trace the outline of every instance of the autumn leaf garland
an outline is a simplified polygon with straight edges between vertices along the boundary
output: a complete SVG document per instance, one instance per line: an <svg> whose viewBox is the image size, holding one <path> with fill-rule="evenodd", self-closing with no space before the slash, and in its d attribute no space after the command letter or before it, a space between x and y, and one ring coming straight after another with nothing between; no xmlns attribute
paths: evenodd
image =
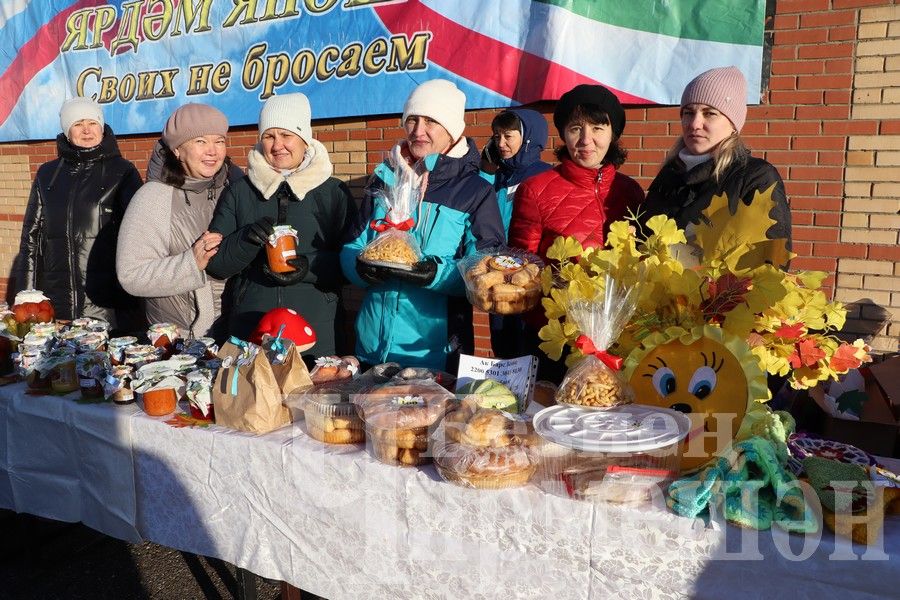
<svg viewBox="0 0 900 600"><path fill-rule="evenodd" d="M687 268L675 256L675 249L687 241L685 234L668 216L654 216L639 228L636 218L612 223L604 249L585 248L574 238L558 237L546 253L552 264L542 271L543 305L549 323L538 333L542 341L540 348L554 359L558 359L566 345L573 349L568 360L570 365L582 358L574 343L581 333L568 315L568 306L576 300L589 300L602 293L608 277L624 286L640 284L637 309L612 350L624 358L649 335L673 327L690 328L708 323L747 340L761 367L772 374L786 376L792 388L802 389L833 378L870 360L867 347L861 339L851 344L839 340L833 335L843 327L847 311L840 302L829 302L821 288L826 273L806 271L791 273L773 264L786 264L791 257L783 240L768 240L764 234L773 222L768 216L772 204L771 189L758 194L750 206L738 201L737 212L725 218L729 200L723 196L714 198L706 213L707 221L696 227L696 244L702 257L698 266Z"/></svg>

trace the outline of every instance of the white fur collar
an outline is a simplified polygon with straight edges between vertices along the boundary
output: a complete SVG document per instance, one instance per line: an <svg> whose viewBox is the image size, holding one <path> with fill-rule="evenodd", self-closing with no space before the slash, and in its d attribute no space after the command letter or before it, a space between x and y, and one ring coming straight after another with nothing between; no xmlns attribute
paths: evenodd
<svg viewBox="0 0 900 600"><path fill-rule="evenodd" d="M269 200L285 180L299 200L303 199L307 193L325 182L333 173L333 167L327 151L323 145L313 138L308 143L312 152L312 158L306 166L291 173L286 177L276 170L267 162L258 145L249 152L248 159L248 176L253 186L262 193L264 198Z"/></svg>

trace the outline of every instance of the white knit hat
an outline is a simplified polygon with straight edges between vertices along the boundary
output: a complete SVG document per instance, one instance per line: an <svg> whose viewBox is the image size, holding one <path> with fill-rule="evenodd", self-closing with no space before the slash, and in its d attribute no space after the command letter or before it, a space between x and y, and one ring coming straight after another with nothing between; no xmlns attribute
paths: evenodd
<svg viewBox="0 0 900 600"><path fill-rule="evenodd" d="M102 130L105 124L101 107L94 101L89 98L81 97L74 97L64 102L60 110L60 122L63 134L67 136L72 125L77 122L84 119L89 119L98 122Z"/></svg>
<svg viewBox="0 0 900 600"><path fill-rule="evenodd" d="M465 120L464 115L466 98L464 93L456 87L454 83L443 79L434 79L422 83L412 91L405 104L401 123L406 123L407 118L412 115L429 117L441 124L455 141L462 137L465 126Z"/></svg>
<svg viewBox="0 0 900 600"><path fill-rule="evenodd" d="M287 130L298 135L307 143L312 139L311 118L311 110L308 98L303 93L291 93L280 95L273 95L266 100L260 112L258 128L260 137L267 130L271 128L279 128Z"/></svg>

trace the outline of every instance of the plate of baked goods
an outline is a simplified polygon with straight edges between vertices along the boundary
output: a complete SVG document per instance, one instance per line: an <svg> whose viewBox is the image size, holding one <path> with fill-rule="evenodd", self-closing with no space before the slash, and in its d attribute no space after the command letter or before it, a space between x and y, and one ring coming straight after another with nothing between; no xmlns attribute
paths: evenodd
<svg viewBox="0 0 900 600"><path fill-rule="evenodd" d="M489 313L502 314L516 314L525 312L533 308L539 303L542 294L540 274L544 264L538 256L518 249L500 247L465 257L457 263L464 279L468 299L473 305Z"/></svg>
<svg viewBox="0 0 900 600"><path fill-rule="evenodd" d="M537 468L538 456L534 449L543 441L535 432L529 416L508 413L497 409L479 407L476 396L466 396L457 409L448 413L432 436L434 460L438 472L445 481L464 487L483 489L501 489L526 485Z"/></svg>

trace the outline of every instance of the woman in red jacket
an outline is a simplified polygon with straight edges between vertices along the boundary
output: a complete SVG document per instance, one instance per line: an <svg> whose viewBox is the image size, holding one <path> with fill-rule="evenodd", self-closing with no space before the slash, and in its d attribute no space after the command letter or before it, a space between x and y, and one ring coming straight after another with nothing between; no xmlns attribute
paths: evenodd
<svg viewBox="0 0 900 600"><path fill-rule="evenodd" d="M619 144L626 120L624 110L614 94L600 85L578 85L560 98L554 112L554 123L565 145L556 151L560 164L523 182L517 190L509 232L509 244L538 254L546 260L546 251L558 236L573 236L586 247L603 246L611 223L626 216L629 210L636 212L644 197L641 187L633 179L618 172L628 153ZM527 347L537 354L537 332L546 321L540 308L525 317ZM559 381L565 368L542 357L541 377Z"/></svg>

